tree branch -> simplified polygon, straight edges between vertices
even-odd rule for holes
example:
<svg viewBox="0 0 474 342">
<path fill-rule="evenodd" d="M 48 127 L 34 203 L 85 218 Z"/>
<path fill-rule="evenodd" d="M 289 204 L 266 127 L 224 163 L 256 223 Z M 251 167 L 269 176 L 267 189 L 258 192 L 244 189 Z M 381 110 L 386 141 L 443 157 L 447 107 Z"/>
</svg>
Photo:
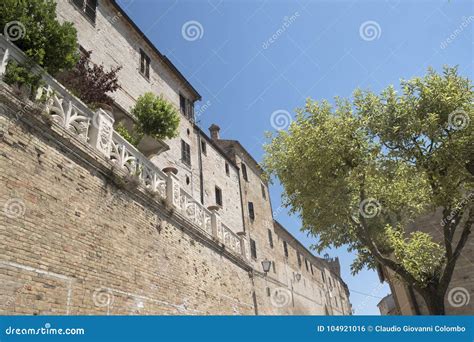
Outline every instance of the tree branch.
<svg viewBox="0 0 474 342">
<path fill-rule="evenodd" d="M 471 205 L 468 217 L 465 223 L 459 240 L 455 249 L 450 258 L 446 260 L 446 265 L 443 273 L 440 280 L 440 287 L 439 292 L 444 293 L 449 285 L 450 281 L 456 265 L 456 262 L 460 255 L 462 250 L 464 247 L 471 232 L 472 226 L 474 223 L 474 210 Z"/>
</svg>

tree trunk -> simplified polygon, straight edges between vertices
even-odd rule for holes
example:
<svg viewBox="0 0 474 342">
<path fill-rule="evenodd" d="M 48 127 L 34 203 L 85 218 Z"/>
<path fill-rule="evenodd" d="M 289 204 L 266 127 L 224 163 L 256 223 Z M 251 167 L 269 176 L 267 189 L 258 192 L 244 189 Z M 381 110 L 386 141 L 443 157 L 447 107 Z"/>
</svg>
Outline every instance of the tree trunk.
<svg viewBox="0 0 474 342">
<path fill-rule="evenodd" d="M 445 310 L 444 299 L 445 291 L 443 294 L 439 294 L 436 290 L 431 289 L 427 289 L 420 293 L 425 301 L 426 304 L 430 315 L 445 315 Z"/>
</svg>

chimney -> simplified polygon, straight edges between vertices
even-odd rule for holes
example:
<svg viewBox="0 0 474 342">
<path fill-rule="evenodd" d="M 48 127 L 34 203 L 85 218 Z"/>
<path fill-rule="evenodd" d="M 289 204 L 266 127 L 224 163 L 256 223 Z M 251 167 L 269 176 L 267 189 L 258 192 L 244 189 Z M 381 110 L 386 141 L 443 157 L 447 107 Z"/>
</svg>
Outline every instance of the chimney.
<svg viewBox="0 0 474 342">
<path fill-rule="evenodd" d="M 210 133 L 212 140 L 216 141 L 220 139 L 219 135 L 220 127 L 214 124 L 212 124 L 209 128 Z"/>
</svg>

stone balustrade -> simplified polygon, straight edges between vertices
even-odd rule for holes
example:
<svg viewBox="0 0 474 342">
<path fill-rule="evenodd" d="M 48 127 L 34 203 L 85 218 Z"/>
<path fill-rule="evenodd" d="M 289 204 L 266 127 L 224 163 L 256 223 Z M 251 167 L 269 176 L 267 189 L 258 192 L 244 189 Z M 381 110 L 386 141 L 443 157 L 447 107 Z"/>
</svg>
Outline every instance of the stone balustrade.
<svg viewBox="0 0 474 342">
<path fill-rule="evenodd" d="M 52 120 L 83 142 L 89 144 L 104 155 L 113 165 L 125 171 L 132 177 L 136 177 L 139 183 L 151 192 L 159 195 L 194 227 L 223 243 L 227 248 L 245 259 L 246 255 L 244 247 L 246 241 L 244 235 L 237 235 L 222 222 L 217 209 L 210 210 L 206 208 L 198 201 L 193 198 L 180 184 L 175 174 L 170 171 L 166 173 L 162 171 L 138 150 L 113 129 L 114 119 L 112 115 L 101 109 L 94 112 L 86 105 L 40 67 L 36 65 L 31 71 L 41 75 L 45 85 L 41 86 L 33 96 L 34 100 L 43 104 L 45 113 L 51 116 Z M 27 58 L 21 50 L 0 34 L 0 78 L 5 72 L 7 63 L 11 60 L 15 60 L 20 63 L 26 62 Z"/>
</svg>

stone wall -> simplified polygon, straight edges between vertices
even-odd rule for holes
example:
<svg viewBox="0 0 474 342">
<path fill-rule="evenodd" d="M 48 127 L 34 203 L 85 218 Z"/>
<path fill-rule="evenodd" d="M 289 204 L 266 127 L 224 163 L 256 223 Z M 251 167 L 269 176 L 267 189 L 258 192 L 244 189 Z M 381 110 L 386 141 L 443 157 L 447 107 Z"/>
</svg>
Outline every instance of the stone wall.
<svg viewBox="0 0 474 342">
<path fill-rule="evenodd" d="M 1 117 L 3 130 L 0 161 L 0 203 L 2 207 L 0 225 L 0 313 L 7 314 L 239 314 L 254 314 L 249 266 L 225 252 L 221 245 L 202 236 L 176 214 L 142 190 L 123 188 L 117 174 L 106 160 L 88 145 L 76 139 L 57 125 L 49 127 L 35 110 L 24 111 L 19 121 L 14 118 L 24 105 L 1 83 Z"/>
<path fill-rule="evenodd" d="M 349 300 L 349 293 L 338 272 L 339 268 L 333 266 L 337 261 L 328 262 L 313 255 L 282 226 L 278 222 L 274 221 L 267 183 L 262 180 L 262 170 L 256 162 L 237 141 L 221 139 L 217 133 L 215 141 L 234 161 L 242 171 L 242 162 L 247 170 L 247 180 L 240 172 L 240 178 L 245 234 L 247 238 L 255 241 L 257 258 L 253 258 L 248 252 L 250 261 L 254 269 L 262 271 L 261 261 L 268 260 L 272 262 L 272 266 L 267 275 L 258 272 L 255 281 L 258 289 L 259 311 L 265 314 L 272 314 L 280 312 L 287 314 L 350 314 L 352 309 Z M 255 216 L 253 220 L 249 215 L 248 203 L 253 202 Z M 288 256 L 286 258 L 283 245 L 285 241 L 287 245 Z M 298 262 L 298 254 L 301 262 Z"/>
<path fill-rule="evenodd" d="M 120 87 L 112 96 L 117 105 L 124 111 L 114 108 L 116 124 L 123 120 L 130 122 L 130 111 L 139 96 L 150 91 L 157 95 L 161 95 L 179 109 L 179 99 L 180 93 L 193 102 L 198 99 L 189 86 L 178 77 L 175 70 L 171 69 L 140 34 L 109 1 L 103 0 L 98 2 L 96 19 L 94 24 L 69 1 L 57 1 L 57 14 L 60 20 L 72 22 L 78 31 L 78 42 L 85 49 L 92 52 L 91 58 L 93 62 L 104 65 L 106 69 L 121 66 L 118 76 Z M 227 203 L 221 212 L 222 219 L 234 232 L 242 231 L 241 208 L 238 194 L 239 188 L 237 175 L 238 171 L 235 166 L 230 165 L 230 178 L 226 174 L 223 164 L 224 157 L 209 145 L 209 156 L 201 155 L 200 149 L 201 131 L 182 114 L 177 137 L 164 140 L 170 150 L 151 157 L 152 162 L 161 167 L 171 166 L 177 168 L 179 181 L 192 196 L 197 199 L 201 199 L 201 186 L 204 193 L 204 201 L 206 206 L 215 204 L 214 186 L 218 183 L 223 191 L 224 199 Z M 151 59 L 149 81 L 140 72 L 140 49 L 144 50 Z M 181 139 L 190 145 L 191 159 L 191 166 L 181 161 Z M 202 166 L 203 174 L 201 174 L 200 160 L 202 160 Z"/>
<path fill-rule="evenodd" d="M 177 167 L 179 186 L 205 207 L 215 204 L 215 187 L 222 189 L 223 203 L 218 215 L 228 229 L 243 236 L 245 256 L 239 253 L 220 237 L 205 232 L 186 216 L 186 208 L 179 209 L 140 184 L 133 186 L 127 173 L 86 142 L 82 141 L 41 113 L 46 108 L 20 97 L 0 81 L 1 152 L 0 157 L 0 313 L 21 314 L 350 314 L 350 305 L 339 307 L 348 297 L 348 292 L 336 269 L 308 251 L 282 227 L 274 223 L 267 184 L 262 181 L 259 166 L 239 144 L 230 149 L 209 138 L 192 122 L 182 117 L 177 138 L 166 140 L 169 151 L 148 157 L 160 169 L 170 166 Z M 92 23 L 68 1 L 58 1 L 58 17 L 73 22 L 78 31 L 80 45 L 93 52 L 92 60 L 107 67 L 122 65 L 119 77 L 122 88 L 113 95 L 116 102 L 116 119 L 133 119 L 128 112 L 138 96 L 147 91 L 161 94 L 179 108 L 179 93 L 195 100 L 192 90 L 153 50 L 128 21 L 116 11 L 110 1 L 99 2 L 96 24 Z M 149 82 L 138 72 L 140 47 L 153 58 Z M 191 146 L 191 166 L 181 161 L 181 139 Z M 273 261 L 275 265 L 267 275 L 263 274 L 261 263 L 264 258 Z M 248 242 L 251 237 L 257 244 L 257 259 L 250 258 Z M 247 204 L 250 200 L 254 203 L 255 219 L 249 219 Z M 248 182 L 242 178 L 241 163 L 247 164 Z M 290 256 L 285 258 L 282 245 L 287 240 Z M 298 265 L 295 250 L 303 256 L 303 265 Z M 268 231 L 272 231 L 274 246 L 270 246 Z M 305 258 L 315 268 L 305 270 Z M 206 153 L 201 153 L 202 141 L 206 144 Z M 166 184 L 166 190 L 175 188 Z"/>
</svg>

